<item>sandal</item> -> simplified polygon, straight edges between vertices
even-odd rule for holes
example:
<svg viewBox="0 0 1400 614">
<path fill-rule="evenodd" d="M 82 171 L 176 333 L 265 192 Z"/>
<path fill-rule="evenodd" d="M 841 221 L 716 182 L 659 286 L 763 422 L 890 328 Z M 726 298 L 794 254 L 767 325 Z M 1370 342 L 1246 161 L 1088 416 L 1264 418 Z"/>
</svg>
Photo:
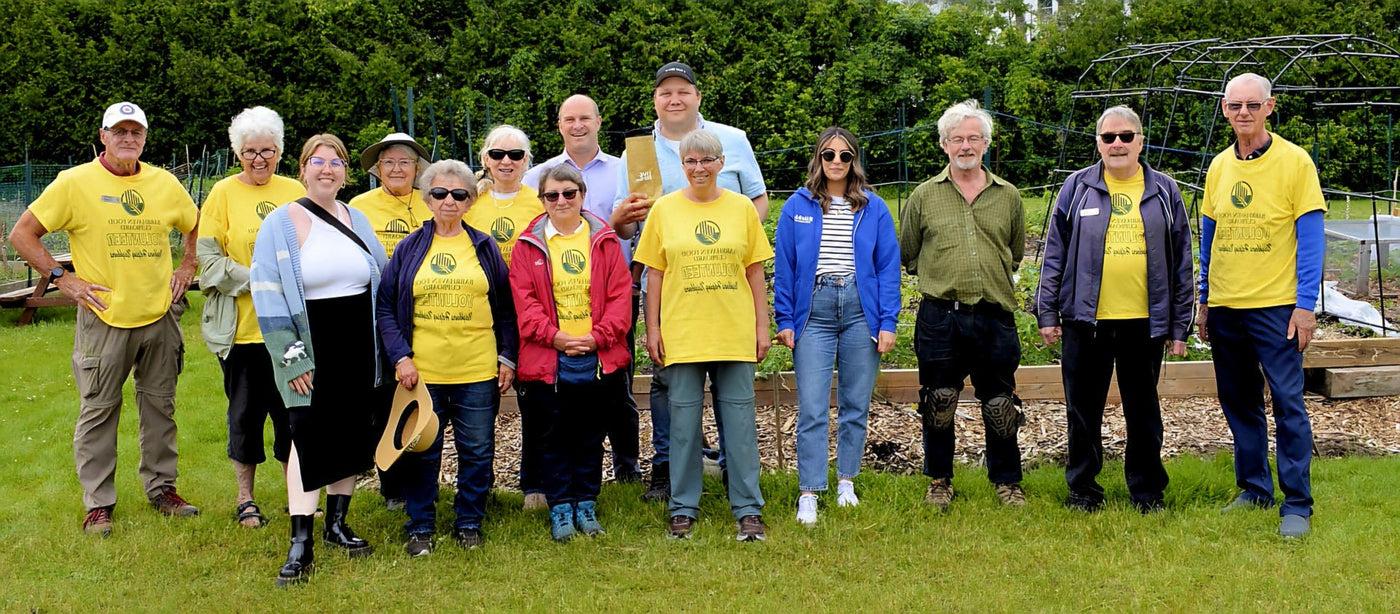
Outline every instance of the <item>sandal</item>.
<svg viewBox="0 0 1400 614">
<path fill-rule="evenodd" d="M 250 499 L 238 505 L 235 512 L 237 522 L 241 525 L 250 528 L 259 528 L 264 526 L 268 523 L 268 519 L 261 513 L 260 508 L 256 502 Z M 243 525 L 244 521 L 255 518 L 258 522 L 254 525 Z"/>
</svg>

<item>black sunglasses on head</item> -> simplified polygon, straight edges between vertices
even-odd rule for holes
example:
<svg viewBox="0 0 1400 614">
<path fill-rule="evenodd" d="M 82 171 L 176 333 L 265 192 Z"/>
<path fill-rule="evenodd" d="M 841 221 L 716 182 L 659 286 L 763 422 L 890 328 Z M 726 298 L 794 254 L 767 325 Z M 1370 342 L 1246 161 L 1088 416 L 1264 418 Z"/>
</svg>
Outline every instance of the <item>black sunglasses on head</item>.
<svg viewBox="0 0 1400 614">
<path fill-rule="evenodd" d="M 499 161 L 508 156 L 512 161 L 521 161 L 525 156 L 525 151 L 522 149 L 512 149 L 508 150 L 498 149 L 491 149 L 487 151 L 487 155 L 493 160 Z"/>
<path fill-rule="evenodd" d="M 832 162 L 839 156 L 841 163 L 850 163 L 854 158 L 854 154 L 849 150 L 843 150 L 838 153 L 833 149 L 828 148 L 821 151 L 820 156 L 825 162 Z"/>
<path fill-rule="evenodd" d="M 1112 144 L 1117 140 L 1121 140 L 1124 144 L 1133 142 L 1137 134 L 1134 132 L 1120 132 L 1116 133 L 1103 133 L 1098 135 L 1101 140 L 1104 144 Z"/>
<path fill-rule="evenodd" d="M 436 200 L 443 200 L 450 194 L 452 198 L 460 202 L 464 202 L 468 200 L 470 194 L 468 190 L 463 188 L 450 189 L 439 187 L 433 187 L 428 192 L 429 196 Z"/>
</svg>

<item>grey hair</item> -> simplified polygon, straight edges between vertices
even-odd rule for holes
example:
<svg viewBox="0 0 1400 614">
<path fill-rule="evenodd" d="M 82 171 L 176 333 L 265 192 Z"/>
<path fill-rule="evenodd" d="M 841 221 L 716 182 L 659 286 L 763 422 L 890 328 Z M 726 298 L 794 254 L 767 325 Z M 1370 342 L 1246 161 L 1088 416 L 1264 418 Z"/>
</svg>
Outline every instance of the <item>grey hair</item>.
<svg viewBox="0 0 1400 614">
<path fill-rule="evenodd" d="M 1104 122 L 1111 117 L 1116 117 L 1127 121 L 1133 125 L 1135 131 L 1139 133 L 1143 133 L 1143 125 L 1139 116 L 1133 109 L 1126 105 L 1117 105 L 1106 109 L 1102 112 L 1096 124 L 1096 132 L 1102 131 Z"/>
<path fill-rule="evenodd" d="M 679 153 L 683 158 L 688 152 L 706 156 L 724 157 L 723 144 L 713 132 L 703 129 L 699 129 L 688 134 L 679 142 Z"/>
<path fill-rule="evenodd" d="M 982 125 L 981 135 L 989 142 L 992 136 L 994 125 L 991 115 L 980 107 L 976 100 L 969 99 L 949 107 L 942 115 L 937 122 L 941 142 L 946 142 L 948 135 L 966 120 L 971 118 L 977 119 Z"/>
<path fill-rule="evenodd" d="M 283 120 L 278 113 L 264 106 L 255 106 L 244 110 L 232 118 L 228 131 L 231 147 L 235 154 L 240 154 L 248 139 L 263 136 L 272 138 L 279 153 L 284 152 L 284 136 L 285 128 Z"/>
<path fill-rule="evenodd" d="M 521 142 L 526 155 L 524 160 L 526 169 L 530 167 L 533 160 L 528 137 L 521 129 L 508 124 L 502 124 L 492 129 L 484 139 L 482 147 L 478 153 L 480 162 L 484 168 L 488 157 L 487 152 L 501 141 L 508 137 L 514 137 Z"/>
<path fill-rule="evenodd" d="M 1272 84 L 1269 79 L 1255 73 L 1247 72 L 1233 77 L 1226 85 L 1224 89 L 1224 96 L 1228 96 L 1231 89 L 1236 86 L 1243 83 L 1252 83 L 1258 86 L 1262 92 L 1264 100 L 1272 97 Z"/>
<path fill-rule="evenodd" d="M 443 176 L 451 176 L 460 179 L 464 184 L 469 193 L 468 203 L 474 201 L 478 194 L 475 175 L 464 162 L 453 159 L 443 159 L 431 164 L 424 170 L 419 182 L 420 189 L 426 190 L 432 187 L 434 181 Z"/>
</svg>

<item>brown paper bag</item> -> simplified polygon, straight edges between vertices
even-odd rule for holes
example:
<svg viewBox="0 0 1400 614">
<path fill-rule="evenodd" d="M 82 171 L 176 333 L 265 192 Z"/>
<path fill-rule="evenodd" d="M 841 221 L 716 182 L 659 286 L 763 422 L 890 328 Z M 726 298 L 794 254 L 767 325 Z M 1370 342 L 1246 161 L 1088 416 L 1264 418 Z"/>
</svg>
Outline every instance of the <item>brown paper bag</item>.
<svg viewBox="0 0 1400 614">
<path fill-rule="evenodd" d="M 629 174 L 627 179 L 629 192 L 646 194 L 652 201 L 662 196 L 662 178 L 655 149 L 654 136 L 649 135 L 630 137 L 625 139 L 625 158 Z"/>
</svg>

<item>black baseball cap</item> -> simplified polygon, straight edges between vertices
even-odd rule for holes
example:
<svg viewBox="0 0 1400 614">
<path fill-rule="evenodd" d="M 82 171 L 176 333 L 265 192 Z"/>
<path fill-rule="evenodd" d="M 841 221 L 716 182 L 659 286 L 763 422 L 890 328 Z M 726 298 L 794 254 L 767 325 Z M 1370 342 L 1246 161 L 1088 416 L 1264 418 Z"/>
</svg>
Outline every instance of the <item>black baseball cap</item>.
<svg viewBox="0 0 1400 614">
<path fill-rule="evenodd" d="M 671 62 L 662 66 L 656 73 L 654 87 L 658 86 L 666 79 L 672 77 L 679 77 L 684 79 L 694 85 L 696 85 L 696 79 L 692 70 L 688 65 L 680 62 Z"/>
</svg>

